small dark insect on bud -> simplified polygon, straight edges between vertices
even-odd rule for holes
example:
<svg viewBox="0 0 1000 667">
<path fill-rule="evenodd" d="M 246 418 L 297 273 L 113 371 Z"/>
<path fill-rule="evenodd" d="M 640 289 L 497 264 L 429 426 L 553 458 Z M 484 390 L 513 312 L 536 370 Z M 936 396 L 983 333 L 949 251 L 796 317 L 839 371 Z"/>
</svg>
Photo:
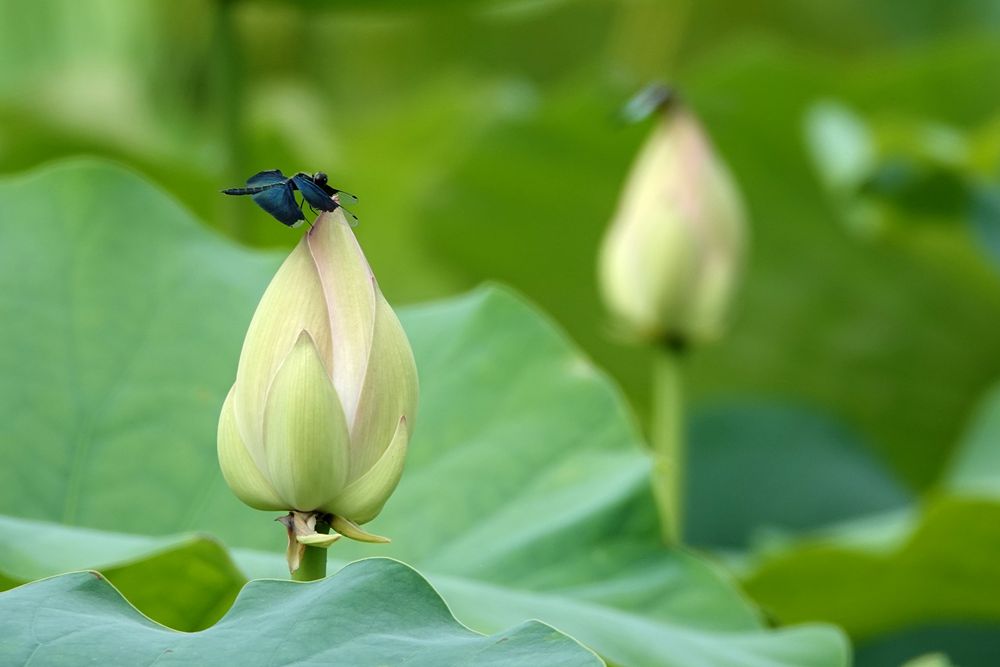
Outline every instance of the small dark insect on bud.
<svg viewBox="0 0 1000 667">
<path fill-rule="evenodd" d="M 626 123 L 635 123 L 643 121 L 657 112 L 667 112 L 680 104 L 680 96 L 675 88 L 662 83 L 655 82 L 646 86 L 633 96 L 619 112 L 621 120 Z"/>
</svg>

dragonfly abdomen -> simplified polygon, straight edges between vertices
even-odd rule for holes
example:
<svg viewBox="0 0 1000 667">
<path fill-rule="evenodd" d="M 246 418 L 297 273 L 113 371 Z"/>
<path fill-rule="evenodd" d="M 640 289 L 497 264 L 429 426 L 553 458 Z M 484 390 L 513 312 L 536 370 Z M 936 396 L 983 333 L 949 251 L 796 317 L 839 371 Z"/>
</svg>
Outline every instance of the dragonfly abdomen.
<svg viewBox="0 0 1000 667">
<path fill-rule="evenodd" d="M 265 186 L 260 186 L 236 188 L 231 188 L 222 190 L 222 193 L 230 195 L 250 195 L 258 193 L 275 186 L 271 185 L 267 185 Z"/>
</svg>

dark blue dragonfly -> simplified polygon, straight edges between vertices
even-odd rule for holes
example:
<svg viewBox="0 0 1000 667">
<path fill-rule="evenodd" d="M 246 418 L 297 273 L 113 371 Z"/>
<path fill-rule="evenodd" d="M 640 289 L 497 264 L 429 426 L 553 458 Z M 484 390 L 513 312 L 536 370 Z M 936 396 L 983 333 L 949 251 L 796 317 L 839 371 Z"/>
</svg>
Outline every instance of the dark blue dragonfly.
<svg viewBox="0 0 1000 667">
<path fill-rule="evenodd" d="M 311 176 L 301 171 L 288 178 L 279 170 L 267 170 L 258 173 L 248 179 L 245 187 L 224 189 L 222 193 L 230 195 L 251 195 L 253 200 L 262 208 L 283 224 L 290 227 L 295 227 L 306 219 L 302 209 L 303 205 L 308 205 L 312 211 L 333 211 L 340 207 L 353 227 L 357 222 L 357 218 L 344 207 L 345 203 L 352 205 L 358 201 L 357 197 L 328 185 L 328 176 L 322 172 L 317 172 Z M 295 189 L 301 193 L 303 201 L 297 201 L 294 194 Z"/>
</svg>

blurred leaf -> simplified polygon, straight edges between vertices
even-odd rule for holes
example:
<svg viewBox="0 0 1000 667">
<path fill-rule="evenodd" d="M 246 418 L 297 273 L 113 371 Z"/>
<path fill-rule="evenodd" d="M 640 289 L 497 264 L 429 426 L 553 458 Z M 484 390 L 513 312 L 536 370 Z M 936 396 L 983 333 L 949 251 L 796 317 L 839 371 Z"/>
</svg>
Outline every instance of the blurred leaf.
<svg viewBox="0 0 1000 667">
<path fill-rule="evenodd" d="M 859 643 L 912 626 L 945 623 L 1000 623 L 1000 599 L 994 592 L 1000 588 L 1000 564 L 994 556 L 1000 549 L 1000 503 L 989 500 L 954 498 L 940 498 L 929 503 L 910 532 L 894 549 L 843 546 L 828 540 L 807 540 L 765 560 L 744 580 L 748 592 L 782 623 L 822 619 L 838 623 Z"/>
<path fill-rule="evenodd" d="M 697 410 L 688 429 L 685 538 L 694 545 L 725 549 L 743 549 L 771 533 L 799 532 L 854 518 L 906 507 L 912 497 L 852 431 L 830 418 L 809 409 L 759 402 L 725 403 Z"/>
<path fill-rule="evenodd" d="M 894 223 L 907 235 L 909 228 L 922 222 L 960 224 L 967 215 L 973 195 L 973 155 L 968 138 L 956 129 L 928 121 L 916 122 L 895 117 L 871 124 L 841 105 L 825 101 L 810 109 L 806 124 L 806 137 L 819 172 L 846 222 L 856 231 L 870 237 L 883 233 Z"/>
<path fill-rule="evenodd" d="M 0 660 L 5 664 L 26 663 L 71 664 L 82 657 L 103 664 L 151 664 L 165 658 L 183 664 L 225 664 L 237 659 L 241 664 L 264 665 L 333 660 L 353 665 L 413 664 L 418 665 L 476 664 L 481 665 L 519 665 L 528 662 L 565 667 L 603 664 L 595 655 L 571 639 L 534 620 L 488 637 L 479 636 L 458 623 L 425 579 L 404 564 L 386 559 L 371 559 L 351 564 L 330 578 L 306 584 L 287 581 L 255 581 L 246 585 L 231 610 L 215 626 L 198 633 L 180 633 L 158 625 L 136 612 L 114 587 L 93 571 L 67 574 L 23 586 L 0 596 L 0 631 L 7 638 L 0 647 Z"/>
<path fill-rule="evenodd" d="M 973 232 L 996 267 L 1000 270 L 1000 185 L 981 185 L 974 191 L 970 221 L 971 227 Z"/>
<path fill-rule="evenodd" d="M 938 653 L 924 655 L 908 661 L 902 667 L 954 667 L 954 663 L 951 662 L 945 654 Z"/>
<path fill-rule="evenodd" d="M 1000 387 L 988 392 L 972 419 L 942 485 L 944 490 L 964 495 L 935 497 L 916 514 L 876 517 L 774 550 L 747 576 L 746 585 L 751 595 L 782 622 L 827 619 L 844 626 L 858 645 L 858 667 L 898 665 L 902 660 L 931 651 L 945 651 L 960 665 L 988 667 L 994 665 L 1000 645 L 996 638 L 1000 622 L 1000 599 L 993 593 L 1000 588 L 1000 566 L 993 556 L 1000 547 L 1000 501 L 1000 457 L 995 446 L 1000 428 Z"/>
<path fill-rule="evenodd" d="M 861 186 L 860 195 L 880 198 L 893 208 L 896 213 L 913 221 L 929 218 L 936 218 L 957 223 L 968 208 L 969 188 L 963 174 L 955 170 L 936 165 L 919 163 L 904 157 L 889 158 L 877 165 L 869 177 Z"/>
<path fill-rule="evenodd" d="M 1000 412 L 1000 385 L 997 385 L 981 400 L 959 445 L 950 466 L 942 480 L 944 487 L 959 493 L 993 496 L 1000 498 Z"/>
<path fill-rule="evenodd" d="M 960 0 L 943 4 L 932 0 L 888 0 L 876 3 L 853 0 L 831 3 L 803 3 L 792 0 L 768 0 L 752 6 L 725 0 L 711 0 L 693 5 L 692 29 L 687 36 L 688 48 L 699 53 L 718 48 L 719 41 L 737 42 L 748 33 L 767 33 L 795 47 L 797 53 L 824 53 L 845 60 L 873 52 L 884 57 L 887 51 L 901 51 L 908 54 L 937 39 L 980 33 L 988 35 L 996 32 L 1000 24 L 1000 9 L 990 0 Z"/>
<path fill-rule="evenodd" d="M 828 187 L 835 190 L 850 190 L 860 185 L 871 171 L 875 160 L 874 140 L 865 122 L 849 109 L 835 101 L 823 101 L 812 106 L 807 113 L 805 126 L 807 145 L 823 179 Z"/>
<path fill-rule="evenodd" d="M 483 289 L 463 298 L 408 310 L 402 315 L 422 374 L 421 410 L 404 480 L 372 530 L 393 537 L 392 545 L 337 544 L 336 556 L 391 555 L 409 560 L 439 582 L 460 619 L 488 632 L 536 616 L 572 633 L 617 663 L 641 665 L 842 665 L 848 659 L 839 633 L 825 626 L 770 632 L 721 572 L 689 554 L 660 547 L 648 484 L 649 465 L 618 392 L 553 327 L 517 298 L 497 289 Z M 230 545 L 281 552 L 285 533 L 266 515 L 241 506 L 227 489 L 215 464 L 215 422 L 224 392 L 234 375 L 240 340 L 254 300 L 273 271 L 276 257 L 234 248 L 205 233 L 175 205 L 131 175 L 96 163 L 73 163 L 44 170 L 0 187 L 0 208 L 20 223 L 0 228 L 1 316 L 18 324 L 1 332 L 0 438 L 18 443 L 1 475 L 0 510 L 14 515 L 123 532 L 163 534 L 193 529 L 211 530 Z M 280 576 L 279 558 L 262 566 Z"/>
<path fill-rule="evenodd" d="M 936 666 L 932 659 L 943 660 L 946 667 L 994 667 L 1000 663 L 1000 624 L 955 623 L 951 624 L 920 626 L 876 638 L 859 647 L 855 660 L 855 667 L 897 667 L 911 658 L 918 666 L 921 660 L 931 660 L 931 664 Z"/>
</svg>

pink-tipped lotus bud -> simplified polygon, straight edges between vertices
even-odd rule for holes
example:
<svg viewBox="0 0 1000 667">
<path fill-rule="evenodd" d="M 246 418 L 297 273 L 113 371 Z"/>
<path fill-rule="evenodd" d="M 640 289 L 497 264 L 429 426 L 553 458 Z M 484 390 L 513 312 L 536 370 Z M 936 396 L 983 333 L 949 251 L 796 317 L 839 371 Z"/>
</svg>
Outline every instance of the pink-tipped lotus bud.
<svg viewBox="0 0 1000 667">
<path fill-rule="evenodd" d="M 254 508 L 321 516 L 336 532 L 355 539 L 385 541 L 359 528 L 378 514 L 400 479 L 418 397 L 417 375 L 410 345 L 397 317 L 381 293 L 368 264 L 342 212 L 323 213 L 278 270 L 264 294 L 250 324 L 240 358 L 236 380 L 223 405 L 218 432 L 218 455 L 225 480 L 239 499 Z M 330 543 L 334 538 L 314 537 L 302 522 L 293 534 L 301 544 Z"/>
<path fill-rule="evenodd" d="M 656 127 L 644 145 L 628 177 L 614 218 L 603 242 L 599 266 L 600 285 L 607 306 L 629 336 L 646 340 L 696 343 L 720 335 L 738 278 L 745 241 L 745 215 L 741 199 L 727 168 L 717 156 L 696 117 L 675 101 L 660 112 Z"/>
</svg>

